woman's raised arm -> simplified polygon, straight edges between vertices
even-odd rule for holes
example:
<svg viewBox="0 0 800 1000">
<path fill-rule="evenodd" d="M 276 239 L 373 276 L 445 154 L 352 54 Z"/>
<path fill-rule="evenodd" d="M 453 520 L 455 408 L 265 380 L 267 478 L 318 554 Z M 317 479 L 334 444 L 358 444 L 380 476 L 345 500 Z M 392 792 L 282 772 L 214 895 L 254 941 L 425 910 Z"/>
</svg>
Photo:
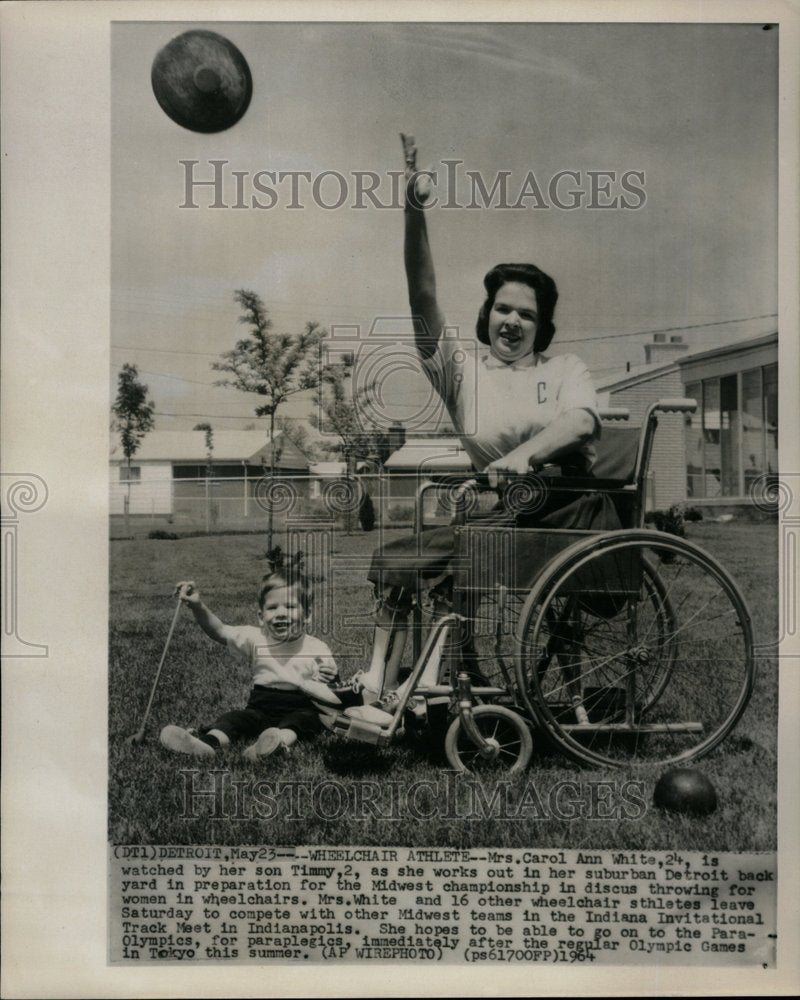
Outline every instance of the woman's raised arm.
<svg viewBox="0 0 800 1000">
<path fill-rule="evenodd" d="M 413 135 L 401 134 L 404 149 L 406 178 L 404 255 L 410 306 L 412 314 L 417 350 L 424 359 L 433 355 L 444 325 L 444 318 L 437 303 L 435 273 L 428 237 L 423 205 L 428 196 L 424 176 L 416 177 L 416 157 L 417 151 Z"/>
</svg>

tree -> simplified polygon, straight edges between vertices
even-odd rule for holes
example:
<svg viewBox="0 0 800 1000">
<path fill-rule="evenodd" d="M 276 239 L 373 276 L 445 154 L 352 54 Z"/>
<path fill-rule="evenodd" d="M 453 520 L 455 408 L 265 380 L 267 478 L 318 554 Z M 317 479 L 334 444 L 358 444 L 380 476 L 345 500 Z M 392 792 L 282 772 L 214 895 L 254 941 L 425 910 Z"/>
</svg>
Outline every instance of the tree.
<svg viewBox="0 0 800 1000">
<path fill-rule="evenodd" d="M 318 415 L 311 420 L 318 426 L 322 417 L 326 429 L 331 430 L 341 439 L 337 449 L 343 456 L 345 463 L 345 476 L 348 482 L 352 481 L 357 460 L 369 461 L 377 465 L 385 461 L 389 454 L 388 436 L 367 416 L 371 410 L 370 399 L 376 388 L 376 381 L 355 388 L 350 381 L 354 362 L 350 360 L 344 360 L 341 364 L 328 366 L 323 372 L 317 391 Z M 352 526 L 352 512 L 348 510 L 346 514 L 346 531 L 350 533 Z"/>
<path fill-rule="evenodd" d="M 341 439 L 336 448 L 347 461 L 366 460 L 378 463 L 384 462 L 389 454 L 389 438 L 368 416 L 371 409 L 370 400 L 376 388 L 376 382 L 357 387 L 351 387 L 353 362 L 348 360 L 336 366 L 330 365 L 323 372 L 317 391 L 318 414 L 309 419 L 318 428 L 322 422 L 326 430 L 332 431 Z"/>
<path fill-rule="evenodd" d="M 318 442 L 311 437 L 307 425 L 299 419 L 278 416 L 275 422 L 281 433 L 281 437 L 291 442 L 303 455 L 310 462 L 316 462 L 320 460 L 320 448 Z"/>
<path fill-rule="evenodd" d="M 264 400 L 255 407 L 256 416 L 269 416 L 270 476 L 274 478 L 277 459 L 275 436 L 276 416 L 279 408 L 291 395 L 318 387 L 321 375 L 320 346 L 326 332 L 315 322 L 308 322 L 303 332 L 296 336 L 273 332 L 273 326 L 263 302 L 255 292 L 240 289 L 233 294 L 242 311 L 238 321 L 250 328 L 247 336 L 238 340 L 235 347 L 221 355 L 221 360 L 211 364 L 214 370 L 229 373 L 230 377 L 214 383 L 221 386 L 231 386 L 241 391 L 256 394 Z M 270 506 L 268 514 L 268 547 L 272 548 L 273 524 L 273 512 Z"/>
<path fill-rule="evenodd" d="M 201 423 L 192 428 L 196 431 L 205 431 L 206 460 L 206 478 L 213 478 L 213 427 L 208 423 Z"/>
<path fill-rule="evenodd" d="M 115 428 L 119 434 L 123 453 L 127 461 L 127 474 L 128 486 L 125 501 L 125 514 L 127 519 L 130 505 L 131 475 L 131 460 L 137 451 L 144 437 L 154 426 L 154 404 L 148 397 L 148 387 L 139 381 L 137 366 L 125 363 L 118 375 L 118 390 L 116 399 L 112 407 Z"/>
</svg>

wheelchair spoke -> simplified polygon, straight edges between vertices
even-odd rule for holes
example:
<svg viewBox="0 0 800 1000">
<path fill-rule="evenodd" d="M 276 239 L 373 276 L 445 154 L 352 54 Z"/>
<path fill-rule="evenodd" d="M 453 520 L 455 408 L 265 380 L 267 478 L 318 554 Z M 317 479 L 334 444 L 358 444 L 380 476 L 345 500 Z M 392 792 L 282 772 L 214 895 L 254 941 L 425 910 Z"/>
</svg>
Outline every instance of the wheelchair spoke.
<svg viewBox="0 0 800 1000">
<path fill-rule="evenodd" d="M 752 639 L 749 616 L 736 587 L 711 558 L 694 546 L 676 539 L 653 539 L 653 532 L 632 532 L 631 540 L 616 540 L 596 552 L 579 544 L 573 561 L 565 560 L 536 586 L 526 605 L 516 672 L 529 708 L 554 739 L 575 757 L 596 763 L 661 762 L 686 759 L 711 750 L 735 724 L 748 699 L 752 682 Z"/>
<path fill-rule="evenodd" d="M 447 733 L 445 748 L 448 760 L 455 769 L 479 772 L 496 770 L 506 773 L 518 771 L 526 767 L 532 752 L 532 739 L 527 726 L 518 714 L 502 706 L 484 705 L 473 709 L 472 722 L 489 745 L 489 753 L 485 755 L 469 736 L 459 716 L 455 719 Z"/>
</svg>

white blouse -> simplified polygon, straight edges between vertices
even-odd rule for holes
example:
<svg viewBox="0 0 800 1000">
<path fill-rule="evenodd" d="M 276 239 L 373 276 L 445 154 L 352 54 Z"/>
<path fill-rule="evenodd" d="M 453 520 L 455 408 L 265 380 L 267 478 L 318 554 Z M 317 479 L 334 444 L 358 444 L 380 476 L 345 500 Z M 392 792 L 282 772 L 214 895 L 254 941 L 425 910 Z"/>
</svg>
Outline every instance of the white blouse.
<svg viewBox="0 0 800 1000">
<path fill-rule="evenodd" d="M 578 357 L 570 354 L 551 357 L 532 353 L 510 365 L 493 357 L 485 346 L 475 342 L 466 344 L 443 334 L 433 355 L 422 361 L 423 369 L 447 408 L 455 429 L 476 469 L 481 470 L 542 431 L 557 417 L 572 409 L 584 409 L 592 413 L 599 433 L 600 423 L 595 390 L 588 369 Z M 594 445 L 589 441 L 579 449 L 591 466 L 595 457 Z"/>
</svg>

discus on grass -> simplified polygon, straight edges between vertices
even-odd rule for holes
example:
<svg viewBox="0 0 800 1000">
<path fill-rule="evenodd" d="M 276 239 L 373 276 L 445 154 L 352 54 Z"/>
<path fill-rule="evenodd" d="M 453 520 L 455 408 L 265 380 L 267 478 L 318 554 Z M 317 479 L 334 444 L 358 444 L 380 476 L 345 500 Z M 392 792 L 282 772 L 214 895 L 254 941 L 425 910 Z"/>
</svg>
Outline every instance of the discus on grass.
<svg viewBox="0 0 800 1000">
<path fill-rule="evenodd" d="M 208 133 L 223 131 L 238 122 L 247 109 L 252 95 L 252 80 L 248 64 L 238 48 L 226 38 L 214 32 L 203 30 L 190 30 L 174 38 L 157 53 L 152 66 L 151 82 L 157 101 L 166 114 L 181 126 L 197 132 Z"/>
<path fill-rule="evenodd" d="M 683 814 L 696 817 L 708 815 L 716 810 L 718 802 L 716 791 L 710 780 L 699 770 L 691 768 L 676 768 L 663 773 L 655 787 L 653 799 L 655 806 L 664 811 Z"/>
</svg>

